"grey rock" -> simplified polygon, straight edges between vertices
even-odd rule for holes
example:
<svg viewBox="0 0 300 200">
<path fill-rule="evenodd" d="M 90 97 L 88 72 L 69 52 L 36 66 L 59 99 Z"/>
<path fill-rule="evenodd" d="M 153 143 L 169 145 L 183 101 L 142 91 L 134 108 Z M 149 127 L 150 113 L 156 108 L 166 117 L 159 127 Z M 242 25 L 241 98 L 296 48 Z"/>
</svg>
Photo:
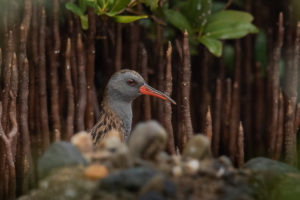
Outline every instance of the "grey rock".
<svg viewBox="0 0 300 200">
<path fill-rule="evenodd" d="M 252 185 L 256 192 L 256 196 L 263 198 L 261 199 L 283 200 L 288 199 L 290 200 L 299 199 L 300 193 L 300 175 L 299 171 L 295 168 L 287 164 L 267 158 L 259 157 L 258 158 L 254 158 L 247 162 L 244 166 L 244 168 L 252 171 L 251 185 Z"/>
<path fill-rule="evenodd" d="M 84 168 L 80 166 L 76 167 L 72 166 L 73 167 L 67 167 L 55 170 L 47 177 L 39 182 L 39 187 L 31 191 L 30 193 L 19 198 L 19 200 L 80 200 L 89 200 L 92 192 L 96 186 L 95 182 L 83 178 Z"/>
<path fill-rule="evenodd" d="M 87 162 L 78 149 L 70 143 L 68 142 L 56 142 L 49 147 L 39 160 L 38 163 L 39 177 L 42 178 L 46 176 L 54 169 L 61 168 L 61 167 L 79 165 L 84 165 L 84 166 L 88 164 Z"/>
<path fill-rule="evenodd" d="M 161 174 L 155 170 L 147 167 L 139 167 L 135 168 L 131 168 L 114 173 L 110 175 L 104 179 L 100 180 L 98 186 L 93 195 L 93 199 L 103 199 L 107 197 L 112 196 L 118 197 L 118 199 L 138 199 L 138 197 L 148 198 L 148 193 L 152 191 L 158 194 L 163 197 L 166 196 L 171 196 L 175 194 L 175 185 L 165 177 Z"/>
<path fill-rule="evenodd" d="M 139 123 L 134 129 L 130 137 L 128 144 L 130 151 L 135 157 L 142 158 L 148 160 L 156 159 L 156 156 L 165 149 L 167 142 L 168 135 L 167 134 L 165 130 L 158 122 L 154 121 L 146 121 L 148 122 Z"/>
<path fill-rule="evenodd" d="M 245 169 L 249 169 L 255 172 L 264 172 L 280 174 L 285 173 L 295 173 L 299 172 L 297 169 L 289 165 L 278 161 L 263 157 L 258 157 L 250 160 L 246 163 L 245 163 L 244 167 Z"/>
<path fill-rule="evenodd" d="M 191 158 L 199 160 L 207 159 L 212 157 L 212 155 L 210 147 L 210 143 L 208 140 L 206 136 L 199 134 L 192 137 L 187 144 L 183 152 L 183 156 L 189 158 Z"/>
</svg>

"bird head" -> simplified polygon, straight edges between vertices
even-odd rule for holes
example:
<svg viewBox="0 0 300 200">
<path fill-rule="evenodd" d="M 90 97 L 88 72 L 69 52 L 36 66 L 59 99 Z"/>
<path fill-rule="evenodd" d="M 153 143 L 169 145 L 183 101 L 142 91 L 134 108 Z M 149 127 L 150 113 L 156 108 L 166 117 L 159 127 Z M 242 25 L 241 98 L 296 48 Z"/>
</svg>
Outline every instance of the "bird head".
<svg viewBox="0 0 300 200">
<path fill-rule="evenodd" d="M 141 75 L 135 71 L 126 69 L 117 72 L 111 77 L 108 83 L 107 90 L 107 92 L 110 97 L 119 99 L 120 101 L 131 102 L 136 98 L 142 94 L 154 96 L 161 99 L 166 100 L 174 104 L 176 104 L 176 102 L 168 96 L 165 94 L 153 88 L 146 83 Z"/>
</svg>

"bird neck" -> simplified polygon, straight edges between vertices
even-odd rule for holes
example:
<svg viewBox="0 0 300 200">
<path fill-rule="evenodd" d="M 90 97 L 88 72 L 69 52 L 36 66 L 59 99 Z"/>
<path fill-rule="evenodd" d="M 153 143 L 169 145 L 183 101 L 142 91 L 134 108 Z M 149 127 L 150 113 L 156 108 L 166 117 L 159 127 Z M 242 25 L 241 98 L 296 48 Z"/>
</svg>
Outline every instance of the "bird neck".
<svg viewBox="0 0 300 200">
<path fill-rule="evenodd" d="M 132 121 L 132 107 L 131 103 L 133 102 L 120 101 L 120 99 L 116 98 L 113 97 L 115 96 L 107 96 L 107 98 L 105 98 L 103 104 L 113 111 L 120 119 L 123 123 L 123 124 L 125 131 L 125 141 L 127 141 L 129 137 L 131 131 Z"/>
</svg>

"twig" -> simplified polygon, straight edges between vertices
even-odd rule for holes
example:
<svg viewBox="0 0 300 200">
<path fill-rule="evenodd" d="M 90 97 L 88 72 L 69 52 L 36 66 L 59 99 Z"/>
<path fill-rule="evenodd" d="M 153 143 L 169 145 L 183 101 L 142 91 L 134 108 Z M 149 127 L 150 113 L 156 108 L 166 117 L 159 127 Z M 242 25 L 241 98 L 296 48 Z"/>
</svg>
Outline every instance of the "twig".
<svg viewBox="0 0 300 200">
<path fill-rule="evenodd" d="M 244 131 L 243 129 L 242 122 L 240 122 L 239 127 L 237 142 L 237 153 L 236 155 L 237 165 L 239 168 L 243 166 L 244 162 Z"/>
<path fill-rule="evenodd" d="M 210 109 L 209 105 L 207 111 L 206 116 L 206 120 L 205 131 L 204 131 L 206 136 L 208 139 L 211 145 L 213 136 L 212 129 L 212 121 Z"/>
</svg>

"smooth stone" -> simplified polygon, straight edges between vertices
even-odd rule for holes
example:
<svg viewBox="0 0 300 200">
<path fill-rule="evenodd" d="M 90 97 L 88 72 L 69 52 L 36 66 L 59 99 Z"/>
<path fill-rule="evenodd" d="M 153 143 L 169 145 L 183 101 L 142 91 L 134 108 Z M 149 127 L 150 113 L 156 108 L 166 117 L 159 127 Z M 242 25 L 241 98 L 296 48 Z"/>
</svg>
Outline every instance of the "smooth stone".
<svg viewBox="0 0 300 200">
<path fill-rule="evenodd" d="M 70 143 L 68 142 L 56 142 L 51 145 L 41 157 L 38 161 L 38 163 L 39 177 L 42 178 L 46 176 L 54 169 L 55 169 L 67 166 L 82 165 L 86 166 L 88 164 L 87 162 L 78 149 Z"/>
<path fill-rule="evenodd" d="M 289 165 L 282 162 L 263 157 L 256 157 L 258 158 L 254 158 L 245 163 L 244 168 L 247 169 L 251 170 L 255 172 L 265 172 L 270 173 L 272 172 L 277 174 L 288 173 L 295 173 L 299 172 L 297 169 Z"/>
<path fill-rule="evenodd" d="M 137 167 L 135 168 L 131 168 L 117 172 L 111 174 L 105 178 L 99 181 L 98 187 L 95 191 L 92 199 L 101 199 L 105 198 L 109 196 L 116 196 L 120 199 L 138 199 L 139 195 L 141 197 L 145 195 L 150 191 L 154 191 L 161 195 L 173 196 L 175 193 L 175 185 L 159 172 L 153 169 L 146 167 Z"/>
<path fill-rule="evenodd" d="M 107 168 L 105 166 L 97 164 L 93 164 L 89 166 L 85 169 L 84 174 L 85 178 L 92 180 L 97 180 L 107 177 L 109 173 Z"/>
<path fill-rule="evenodd" d="M 148 122 L 143 122 L 138 124 L 134 129 L 129 139 L 128 145 L 130 150 L 131 154 L 136 157 L 148 160 L 151 160 L 156 159 L 157 155 L 161 152 L 164 151 L 167 143 L 168 136 L 165 129 L 157 122 L 155 121 L 146 121 Z"/>
<path fill-rule="evenodd" d="M 96 183 L 87 179 L 81 178 L 83 177 L 84 167 L 80 166 L 74 166 L 70 167 L 67 167 L 55 170 L 47 177 L 39 182 L 39 187 L 31 191 L 27 194 L 18 198 L 20 200 L 80 200 L 90 200 L 90 197 L 96 186 Z"/>
<path fill-rule="evenodd" d="M 82 131 L 80 132 L 75 134 L 71 139 L 71 143 L 79 149 L 81 153 L 88 153 L 93 151 L 93 142 L 91 136 L 91 135 L 84 131 Z"/>
<path fill-rule="evenodd" d="M 208 158 L 212 158 L 211 148 L 210 147 L 210 143 L 206 136 L 205 136 L 201 134 L 196 134 L 198 135 L 194 135 L 188 142 L 183 152 L 183 156 L 187 158 L 191 158 L 199 160 L 207 159 Z"/>
</svg>

